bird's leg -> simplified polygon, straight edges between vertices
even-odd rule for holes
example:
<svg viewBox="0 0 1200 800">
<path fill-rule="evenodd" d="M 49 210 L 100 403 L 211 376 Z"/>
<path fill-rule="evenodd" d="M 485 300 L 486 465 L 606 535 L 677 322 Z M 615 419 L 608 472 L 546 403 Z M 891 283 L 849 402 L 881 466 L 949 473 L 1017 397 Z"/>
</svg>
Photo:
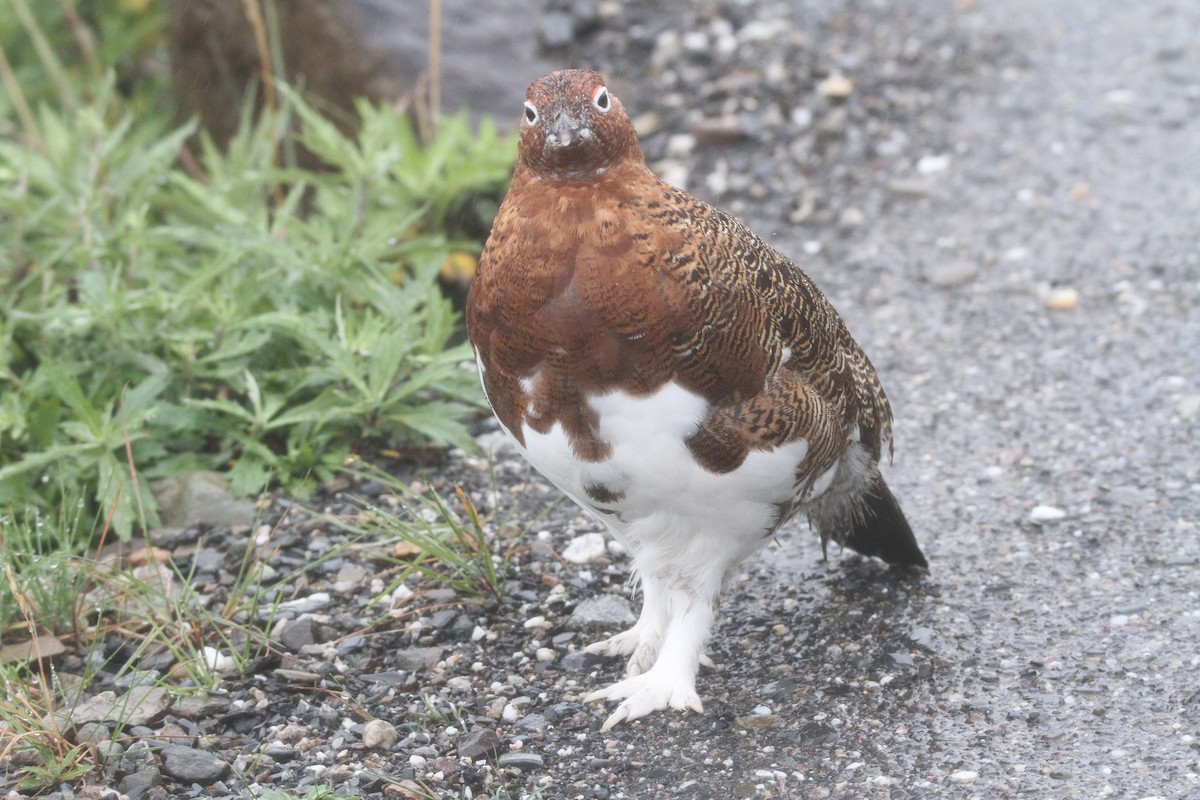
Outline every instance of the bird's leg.
<svg viewBox="0 0 1200 800">
<path fill-rule="evenodd" d="M 634 676 L 644 673 L 653 665 L 658 656 L 669 619 L 666 598 L 666 588 L 657 576 L 647 574 L 642 576 L 642 607 L 638 620 L 632 628 L 586 647 L 586 652 L 604 655 L 630 656 L 627 666 L 626 675 Z"/>
<path fill-rule="evenodd" d="M 603 730 L 607 730 L 624 721 L 640 718 L 654 711 L 668 708 L 691 709 L 702 714 L 703 708 L 695 689 L 695 681 L 706 641 L 714 621 L 716 592 L 704 593 L 664 586 L 665 604 L 669 618 L 658 657 L 647 671 L 630 677 L 586 696 L 584 701 L 607 700 L 623 700 L 604 723 Z"/>
</svg>

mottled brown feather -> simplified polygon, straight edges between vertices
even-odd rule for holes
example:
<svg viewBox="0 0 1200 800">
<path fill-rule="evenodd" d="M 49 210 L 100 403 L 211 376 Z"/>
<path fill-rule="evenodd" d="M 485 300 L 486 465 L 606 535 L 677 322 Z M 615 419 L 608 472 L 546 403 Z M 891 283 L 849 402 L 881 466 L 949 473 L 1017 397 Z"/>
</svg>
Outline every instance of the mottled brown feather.
<svg viewBox="0 0 1200 800">
<path fill-rule="evenodd" d="M 513 183 L 499 211 L 471 288 L 467 312 L 468 331 L 482 363 L 484 388 L 500 421 L 520 441 L 523 424 L 541 432 L 560 422 L 579 458 L 599 461 L 611 452 L 585 399 L 590 394 L 616 389 L 642 396 L 673 380 L 708 399 L 712 410 L 687 444 L 700 464 L 718 474 L 736 469 L 750 452 L 805 438 L 810 448 L 796 475 L 798 494 L 837 460 L 857 428 L 862 445 L 876 462 L 891 436 L 891 409 L 873 367 L 830 304 L 801 269 L 733 218 L 662 181 L 647 168 L 629 119 L 616 97 L 608 114 L 597 113 L 589 102 L 601 76 L 584 70 L 555 73 L 532 84 L 527 96 L 544 118 L 563 110 L 587 121 L 596 139 L 571 148 L 548 147 L 544 127 L 524 125 Z M 536 375 L 532 397 L 521 384 Z"/>
</svg>

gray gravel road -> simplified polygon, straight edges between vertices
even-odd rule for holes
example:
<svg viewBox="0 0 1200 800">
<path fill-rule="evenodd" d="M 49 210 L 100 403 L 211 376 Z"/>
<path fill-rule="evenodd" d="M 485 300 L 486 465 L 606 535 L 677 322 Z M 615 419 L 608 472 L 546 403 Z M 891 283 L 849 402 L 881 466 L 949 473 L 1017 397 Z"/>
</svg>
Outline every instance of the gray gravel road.
<svg viewBox="0 0 1200 800">
<path fill-rule="evenodd" d="M 897 456 L 890 478 L 931 558 L 932 573 L 919 587 L 869 583 L 866 568 L 833 567 L 813 584 L 811 541 L 788 540 L 772 566 L 757 566 L 726 611 L 732 620 L 786 614 L 792 585 L 799 593 L 791 661 L 759 663 L 828 688 L 790 696 L 771 710 L 808 719 L 784 726 L 832 744 L 788 770 L 770 762 L 772 753 L 741 754 L 727 775 L 770 785 L 770 773 L 796 797 L 964 796 L 1179 798 L 1200 796 L 1200 294 L 1200 3 L 1176 1 L 983 0 L 958 24 L 1001 37 L 1017 58 L 978 71 L 946 121 L 945 146 L 895 180 L 919 179 L 929 192 L 892 202 L 868 220 L 872 233 L 847 247 L 830 246 L 806 261 L 876 362 L 897 408 Z M 867 289 L 862 275 L 884 264 L 878 283 Z M 726 663 L 749 657 L 727 641 Z M 891 665 L 876 657 L 895 642 Z M 736 641 L 738 621 L 724 627 Z M 839 683 L 839 669 L 858 677 Z"/>
</svg>

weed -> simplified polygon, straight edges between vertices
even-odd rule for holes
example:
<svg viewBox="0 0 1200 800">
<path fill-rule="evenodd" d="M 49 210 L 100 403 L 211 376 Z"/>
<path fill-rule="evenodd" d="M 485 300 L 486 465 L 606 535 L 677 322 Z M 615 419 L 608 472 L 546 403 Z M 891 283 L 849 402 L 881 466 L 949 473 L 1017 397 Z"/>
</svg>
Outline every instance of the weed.
<svg viewBox="0 0 1200 800">
<path fill-rule="evenodd" d="M 61 486 L 86 487 L 90 507 L 112 512 L 112 528 L 125 539 L 136 526 L 159 522 L 147 480 L 194 469 L 223 469 L 238 494 L 255 494 L 275 481 L 298 493 L 335 474 L 360 441 L 373 438 L 399 446 L 428 440 L 471 446 L 462 421 L 481 402 L 467 346 L 450 344 L 458 331 L 456 313 L 435 286 L 442 264 L 479 246 L 455 232 L 485 226 L 515 156 L 515 140 L 486 124 L 473 129 L 464 116 L 442 120 L 435 139 L 424 144 L 404 115 L 390 106 L 357 105 L 358 133 L 347 136 L 281 83 L 274 107 L 253 118 L 247 103 L 244 125 L 224 152 L 204 140 L 189 172 L 177 159 L 196 129 L 168 130 L 164 117 L 139 114 L 103 70 L 71 70 L 32 46 L 17 50 L 64 78 L 45 83 L 36 110 L 7 129 L 24 131 L 21 139 L 3 137 L 6 121 L 0 117 L 0 330 L 0 506 L 53 508 Z M 301 145 L 325 163 L 321 172 L 304 171 L 282 160 L 287 143 Z M 29 64 L 16 64 L 3 74 L 17 81 Z M 124 466 L 139 464 L 144 481 Z M 35 16 L 21 24 L 47 26 Z"/>
<path fill-rule="evenodd" d="M 413 575 L 420 576 L 453 589 L 464 598 L 502 598 L 509 564 L 521 548 L 529 527 L 518 530 L 505 519 L 488 523 L 482 518 L 473 500 L 460 486 L 454 487 L 456 509 L 436 492 L 426 487 L 417 490 L 382 470 L 363 465 L 356 473 L 385 487 L 383 506 L 359 499 L 363 514 L 353 519 L 335 519 L 331 522 L 362 537 L 400 545 L 402 555 L 395 560 L 401 571 L 380 596 L 386 596 Z M 542 512 L 550 513 L 553 504 Z"/>
</svg>

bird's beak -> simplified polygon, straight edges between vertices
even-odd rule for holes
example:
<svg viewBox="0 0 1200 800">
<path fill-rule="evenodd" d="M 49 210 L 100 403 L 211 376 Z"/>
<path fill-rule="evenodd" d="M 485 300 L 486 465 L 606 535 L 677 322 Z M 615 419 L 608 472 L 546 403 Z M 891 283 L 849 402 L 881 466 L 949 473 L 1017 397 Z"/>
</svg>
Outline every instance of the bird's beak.
<svg viewBox="0 0 1200 800">
<path fill-rule="evenodd" d="M 556 147 L 569 147 L 574 141 L 588 138 L 591 134 L 590 129 L 583 125 L 577 120 L 566 114 L 561 114 L 554 121 L 550 127 L 546 140 L 549 145 Z"/>
</svg>

